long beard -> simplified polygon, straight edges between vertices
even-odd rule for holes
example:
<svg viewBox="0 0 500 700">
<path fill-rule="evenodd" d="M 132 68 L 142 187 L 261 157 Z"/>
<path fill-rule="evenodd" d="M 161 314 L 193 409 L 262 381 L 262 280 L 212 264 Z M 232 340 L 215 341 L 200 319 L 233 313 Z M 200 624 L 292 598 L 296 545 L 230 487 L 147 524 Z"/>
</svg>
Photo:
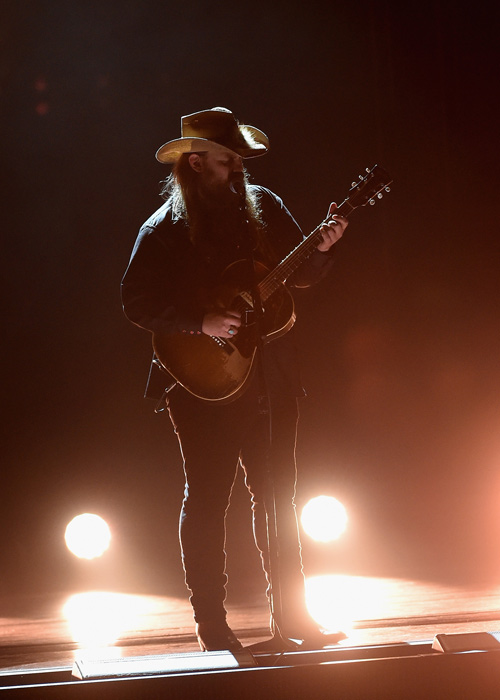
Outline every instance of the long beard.
<svg viewBox="0 0 500 700">
<path fill-rule="evenodd" d="M 207 188 L 201 193 L 199 183 L 192 176 L 189 180 L 179 175 L 169 184 L 169 193 L 174 212 L 187 224 L 187 234 L 192 243 L 198 246 L 202 246 L 212 222 L 217 220 L 229 222 L 241 220 L 241 195 L 231 191 L 229 183 L 215 188 Z M 249 186 L 249 175 L 244 170 L 242 180 L 246 197 L 246 213 L 256 244 L 256 249 L 262 249 L 264 261 L 271 256 L 271 251 L 267 251 L 268 246 L 262 236 L 261 230 L 262 224 L 260 201 L 258 193 Z M 190 167 L 187 173 L 192 174 Z"/>
<path fill-rule="evenodd" d="M 222 208 L 226 210 L 235 211 L 241 208 L 241 196 L 237 190 L 228 183 L 220 183 L 212 184 L 201 183 L 197 190 L 198 205 L 202 208 L 215 209 L 220 209 Z M 245 175 L 237 180 L 238 186 L 243 189 L 246 198 L 248 195 L 247 184 L 247 178 Z"/>
</svg>

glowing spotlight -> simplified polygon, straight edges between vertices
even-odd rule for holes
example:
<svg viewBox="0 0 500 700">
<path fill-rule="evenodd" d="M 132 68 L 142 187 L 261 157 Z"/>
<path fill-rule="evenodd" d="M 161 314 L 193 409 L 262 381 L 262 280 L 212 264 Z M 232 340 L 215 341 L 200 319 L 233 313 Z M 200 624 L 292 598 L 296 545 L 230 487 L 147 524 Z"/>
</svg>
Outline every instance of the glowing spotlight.
<svg viewBox="0 0 500 700">
<path fill-rule="evenodd" d="M 301 517 L 301 523 L 306 533 L 313 539 L 318 541 L 327 542 L 338 538 L 344 531 L 346 527 L 348 518 L 344 507 L 336 498 L 325 496 L 319 496 L 312 499 L 304 506 Z"/>
<path fill-rule="evenodd" d="M 93 559 L 101 556 L 108 549 L 111 538 L 110 530 L 107 524 L 100 516 L 88 513 L 84 513 L 73 518 L 66 528 L 65 535 L 66 544 L 69 550 L 76 556 L 80 558 Z"/>
</svg>

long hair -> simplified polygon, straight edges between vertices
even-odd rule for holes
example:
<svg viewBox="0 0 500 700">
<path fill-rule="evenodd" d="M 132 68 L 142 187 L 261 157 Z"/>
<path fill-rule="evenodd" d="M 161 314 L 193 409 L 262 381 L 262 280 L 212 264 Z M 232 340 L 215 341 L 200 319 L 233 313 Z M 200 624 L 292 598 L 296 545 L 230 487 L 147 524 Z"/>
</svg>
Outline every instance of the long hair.
<svg viewBox="0 0 500 700">
<path fill-rule="evenodd" d="M 173 217 L 183 219 L 188 225 L 193 217 L 195 207 L 197 186 L 196 182 L 197 174 L 190 165 L 189 160 L 189 154 L 182 154 L 179 159 L 175 162 L 171 173 L 166 180 L 162 182 L 161 196 L 170 201 Z"/>
<path fill-rule="evenodd" d="M 166 180 L 162 182 L 161 196 L 170 202 L 173 217 L 183 220 L 189 228 L 189 236 L 192 242 L 196 244 L 202 232 L 203 213 L 198 192 L 198 173 L 194 171 L 189 162 L 189 154 L 185 153 L 181 155 L 174 165 L 171 173 Z M 262 215 L 258 194 L 248 187 L 248 173 L 243 171 L 245 187 L 247 212 L 251 228 L 256 241 L 256 248 L 260 250 L 266 258 L 269 257 L 268 245 L 263 241 L 262 230 L 263 226 Z"/>
</svg>

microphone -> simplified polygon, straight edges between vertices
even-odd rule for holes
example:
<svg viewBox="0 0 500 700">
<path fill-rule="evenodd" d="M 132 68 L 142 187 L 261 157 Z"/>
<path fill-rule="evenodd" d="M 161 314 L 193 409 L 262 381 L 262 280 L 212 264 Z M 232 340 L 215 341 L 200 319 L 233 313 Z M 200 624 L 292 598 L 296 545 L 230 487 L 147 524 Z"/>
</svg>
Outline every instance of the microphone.
<svg viewBox="0 0 500 700">
<path fill-rule="evenodd" d="M 230 189 L 234 194 L 242 196 L 246 195 L 245 189 L 245 185 L 243 175 L 243 173 L 237 173 L 233 173 L 230 179 L 229 185 Z"/>
</svg>

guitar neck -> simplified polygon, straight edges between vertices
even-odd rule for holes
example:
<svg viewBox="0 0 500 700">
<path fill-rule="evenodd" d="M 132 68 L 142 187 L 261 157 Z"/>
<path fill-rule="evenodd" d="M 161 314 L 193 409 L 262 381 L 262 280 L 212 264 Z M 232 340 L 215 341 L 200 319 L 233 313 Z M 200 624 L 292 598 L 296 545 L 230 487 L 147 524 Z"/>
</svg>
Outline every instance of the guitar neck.
<svg viewBox="0 0 500 700">
<path fill-rule="evenodd" d="M 282 284 L 286 282 L 293 273 L 312 253 L 321 241 L 321 229 L 332 218 L 328 215 L 295 249 L 291 251 L 281 263 L 260 282 L 259 291 L 262 300 L 266 301 Z M 367 175 L 359 178 L 358 182 L 353 182 L 348 196 L 337 208 L 336 213 L 344 217 L 349 216 L 357 207 L 375 203 L 376 199 L 381 199 L 383 190 L 390 192 L 389 186 L 392 182 L 388 173 L 376 164 L 371 170 L 367 168 Z"/>
<path fill-rule="evenodd" d="M 332 217 L 327 216 L 300 244 L 287 255 L 282 262 L 259 283 L 259 292 L 262 300 L 265 301 L 285 282 L 312 253 L 316 249 L 322 238 L 321 229 L 328 221 Z M 346 217 L 355 209 L 349 203 L 349 198 L 347 198 L 337 207 L 336 213 Z"/>
</svg>

